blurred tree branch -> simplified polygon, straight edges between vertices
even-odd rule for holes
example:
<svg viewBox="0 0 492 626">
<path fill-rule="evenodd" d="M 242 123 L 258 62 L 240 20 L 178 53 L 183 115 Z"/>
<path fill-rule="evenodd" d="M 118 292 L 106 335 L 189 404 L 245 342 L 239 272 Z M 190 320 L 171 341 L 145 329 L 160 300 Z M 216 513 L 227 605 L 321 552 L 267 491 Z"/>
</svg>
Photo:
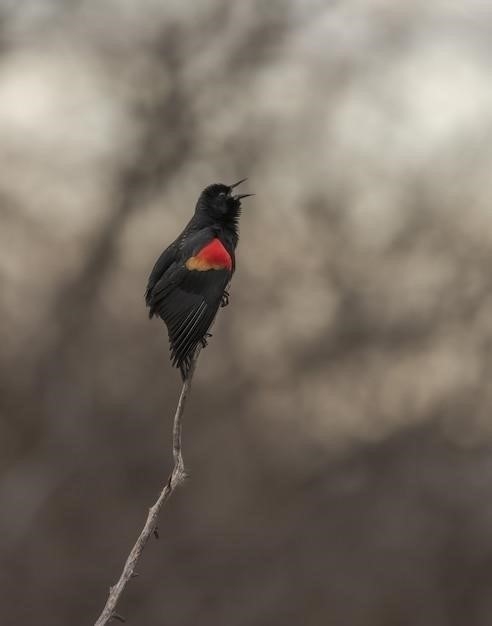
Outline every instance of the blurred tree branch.
<svg viewBox="0 0 492 626">
<path fill-rule="evenodd" d="M 123 570 L 117 583 L 110 588 L 108 599 L 102 612 L 94 626 L 104 626 L 114 619 L 124 621 L 115 611 L 118 602 L 128 582 L 135 575 L 135 570 L 149 537 L 154 533 L 157 538 L 157 522 L 160 511 L 175 489 L 183 483 L 186 477 L 182 452 L 181 436 L 182 430 L 182 418 L 187 397 L 190 390 L 198 356 L 201 349 L 199 346 L 194 357 L 187 377 L 183 384 L 174 418 L 173 429 L 173 451 L 174 465 L 171 473 L 156 502 L 150 509 L 144 526 L 125 563 Z"/>
<path fill-rule="evenodd" d="M 97 295 L 105 285 L 116 255 L 118 238 L 127 221 L 145 199 L 162 190 L 185 163 L 193 149 L 193 132 L 195 123 L 183 85 L 183 68 L 185 61 L 181 52 L 177 25 L 165 23 L 158 37 L 145 51 L 151 61 L 168 80 L 169 89 L 147 88 L 148 97 L 142 103 L 139 96 L 145 85 L 135 94 L 135 120 L 139 120 L 140 134 L 133 154 L 126 159 L 114 182 L 113 198 L 106 221 L 96 235 L 76 276 L 62 283 L 53 299 L 51 317 L 56 320 L 56 334 L 40 358 L 33 380 L 33 394 L 42 399 L 42 410 L 46 424 L 45 436 L 36 452 L 27 464 L 23 459 L 0 483 L 0 502 L 8 501 L 14 493 L 24 491 L 25 485 L 35 480 L 39 483 L 35 496 L 22 501 L 21 523 L 4 522 L 1 526 L 0 543 L 7 537 L 9 542 L 20 537 L 42 504 L 70 474 L 71 470 L 84 455 L 77 456 L 71 451 L 67 457 L 59 443 L 73 437 L 81 443 L 90 437 L 87 421 L 82 418 L 80 402 L 71 400 L 77 393 L 74 387 L 65 389 L 66 396 L 64 420 L 56 420 L 60 389 L 52 387 L 52 381 L 62 379 L 78 365 L 77 347 L 85 343 L 91 326 L 91 314 L 97 302 Z M 94 453 L 97 440 L 90 443 Z M 60 464 L 55 470 L 51 464 Z"/>
</svg>

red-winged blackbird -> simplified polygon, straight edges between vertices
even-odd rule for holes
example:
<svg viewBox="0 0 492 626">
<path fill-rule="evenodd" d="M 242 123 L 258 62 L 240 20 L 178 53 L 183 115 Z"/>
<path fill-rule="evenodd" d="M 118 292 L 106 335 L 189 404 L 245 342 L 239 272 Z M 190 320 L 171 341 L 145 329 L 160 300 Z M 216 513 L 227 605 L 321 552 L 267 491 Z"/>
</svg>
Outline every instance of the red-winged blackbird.
<svg viewBox="0 0 492 626">
<path fill-rule="evenodd" d="M 243 179 L 233 185 L 213 184 L 205 188 L 198 200 L 193 217 L 180 235 L 159 257 L 149 277 L 145 298 L 150 318 L 157 313 L 167 325 L 173 365 L 180 368 L 183 379 L 187 376 L 193 357 L 199 343 L 205 346 L 209 330 L 220 305 L 226 306 L 229 296 L 227 289 L 235 269 L 235 251 L 238 241 L 238 224 L 241 211 L 241 199 L 254 194 L 232 195 L 232 190 L 247 179 Z"/>
</svg>

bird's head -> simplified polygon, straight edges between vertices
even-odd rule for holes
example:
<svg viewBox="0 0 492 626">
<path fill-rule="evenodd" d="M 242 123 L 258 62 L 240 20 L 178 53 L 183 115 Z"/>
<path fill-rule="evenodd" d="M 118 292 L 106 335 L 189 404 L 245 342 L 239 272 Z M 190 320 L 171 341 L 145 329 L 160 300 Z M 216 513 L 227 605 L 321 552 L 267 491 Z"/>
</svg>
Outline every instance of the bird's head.
<svg viewBox="0 0 492 626">
<path fill-rule="evenodd" d="M 197 211 L 203 211 L 211 217 L 218 219 L 218 220 L 237 217 L 239 215 L 241 206 L 241 199 L 254 195 L 255 194 L 234 194 L 233 190 L 247 179 L 245 178 L 230 186 L 218 183 L 207 186 L 201 194 L 197 204 Z"/>
</svg>

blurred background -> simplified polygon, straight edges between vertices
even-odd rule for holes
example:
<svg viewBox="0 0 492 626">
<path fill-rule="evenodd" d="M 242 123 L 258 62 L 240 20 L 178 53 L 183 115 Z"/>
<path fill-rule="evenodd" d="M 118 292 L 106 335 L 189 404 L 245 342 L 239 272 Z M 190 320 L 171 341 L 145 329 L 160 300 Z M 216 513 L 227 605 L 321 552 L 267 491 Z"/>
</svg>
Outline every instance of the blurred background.
<svg viewBox="0 0 492 626">
<path fill-rule="evenodd" d="M 490 269 L 492 258 L 492 6 L 484 1 L 299 0 L 182 2 L 169 0 L 0 0 L 0 556 L 0 624 L 93 624 L 171 467 L 171 426 L 181 380 L 169 363 L 166 330 L 158 320 L 148 321 L 142 295 L 154 260 L 189 219 L 199 192 L 208 184 L 250 177 L 241 190 L 258 194 L 244 203 L 238 261 L 229 307 L 220 312 L 209 347 L 202 353 L 184 421 L 184 456 L 191 478 L 162 512 L 159 541 L 152 540 L 117 610 L 133 625 L 484 626 L 492 624 L 492 386 L 492 305 Z"/>
</svg>

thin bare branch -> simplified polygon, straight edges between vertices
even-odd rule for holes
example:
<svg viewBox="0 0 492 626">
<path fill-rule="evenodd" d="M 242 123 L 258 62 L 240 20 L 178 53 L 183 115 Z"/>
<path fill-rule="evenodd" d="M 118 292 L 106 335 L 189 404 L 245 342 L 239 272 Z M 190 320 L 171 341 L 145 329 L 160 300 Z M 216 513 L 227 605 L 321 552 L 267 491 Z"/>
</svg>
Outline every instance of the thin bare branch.
<svg viewBox="0 0 492 626">
<path fill-rule="evenodd" d="M 112 619 L 122 619 L 115 611 L 118 602 L 129 580 L 136 575 L 135 570 L 149 537 L 153 534 L 157 537 L 157 522 L 160 511 L 175 489 L 183 483 L 186 477 L 182 452 L 181 436 L 182 430 L 182 418 L 187 397 L 189 393 L 197 359 L 200 351 L 200 346 L 196 352 L 186 379 L 183 384 L 174 418 L 173 429 L 173 447 L 174 467 L 156 502 L 150 509 L 144 526 L 127 559 L 120 577 L 116 584 L 110 588 L 108 599 L 102 612 L 94 626 L 106 626 Z"/>
</svg>

